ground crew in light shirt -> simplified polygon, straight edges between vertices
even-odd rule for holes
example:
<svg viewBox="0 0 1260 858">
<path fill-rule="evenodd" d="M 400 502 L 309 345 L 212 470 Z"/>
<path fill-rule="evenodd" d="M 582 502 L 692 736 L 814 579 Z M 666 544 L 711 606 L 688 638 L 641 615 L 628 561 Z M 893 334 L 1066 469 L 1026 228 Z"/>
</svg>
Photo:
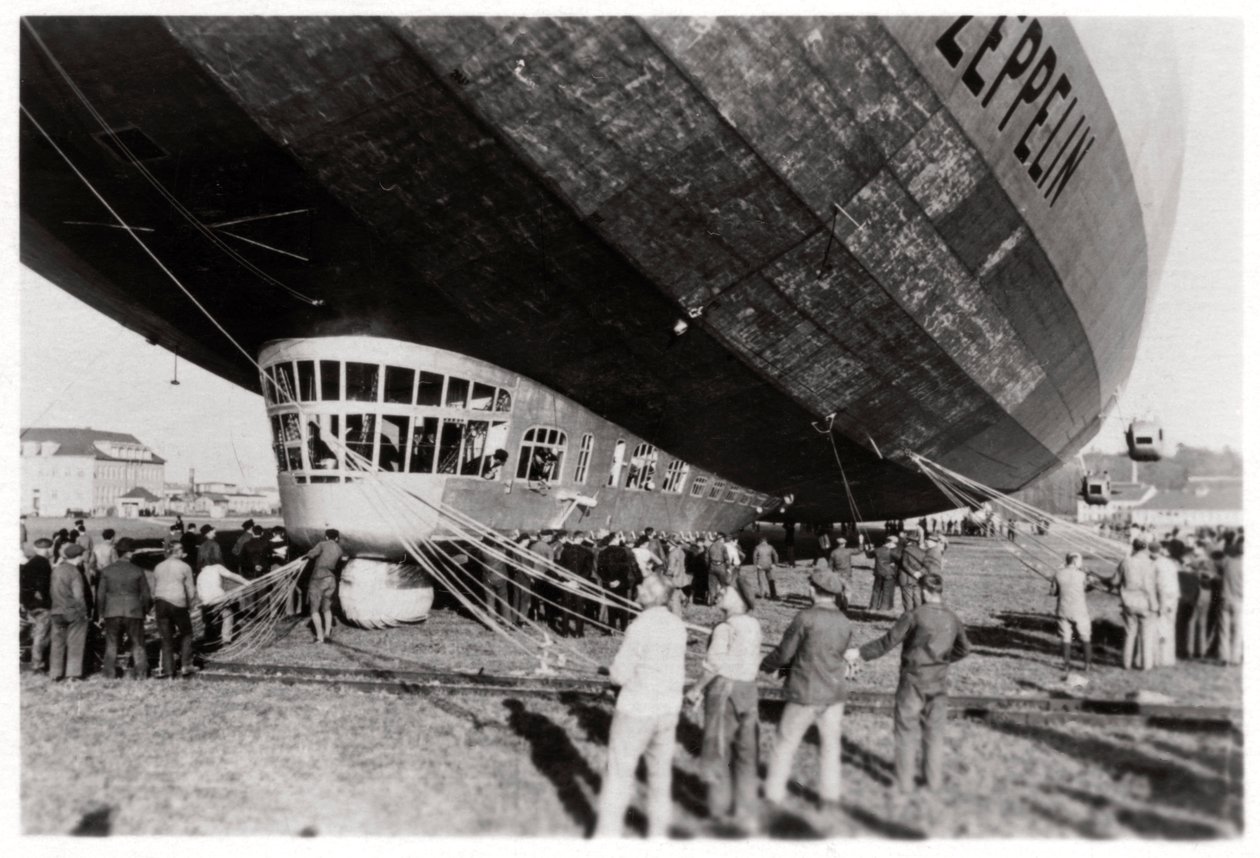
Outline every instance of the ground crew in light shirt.
<svg viewBox="0 0 1260 858">
<path fill-rule="evenodd" d="M 644 609 L 627 627 L 623 643 L 608 671 L 613 684 L 620 687 L 609 737 L 607 765 L 598 802 L 596 837 L 621 836 L 625 814 L 633 792 L 635 771 L 641 756 L 646 758 L 648 783 L 647 812 L 649 838 L 667 835 L 672 808 L 671 785 L 675 737 L 685 681 L 686 630 L 683 622 L 666 608 L 672 588 L 658 575 L 652 574 L 638 586 L 637 599 Z"/>
</svg>

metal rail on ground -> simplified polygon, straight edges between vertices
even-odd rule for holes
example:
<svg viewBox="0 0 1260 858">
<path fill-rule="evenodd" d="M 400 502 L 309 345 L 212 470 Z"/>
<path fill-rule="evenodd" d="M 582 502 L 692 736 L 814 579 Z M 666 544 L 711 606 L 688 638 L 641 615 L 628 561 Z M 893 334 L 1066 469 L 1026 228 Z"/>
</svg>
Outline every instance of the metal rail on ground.
<svg viewBox="0 0 1260 858">
<path fill-rule="evenodd" d="M 491 696 L 511 695 L 552 697 L 566 694 L 598 697 L 609 695 L 612 687 L 606 679 L 502 675 L 454 671 L 300 666 L 209 661 L 199 676 L 202 681 L 305 685 L 399 694 L 469 694 Z M 1242 713 L 1239 707 L 1182 705 L 1064 696 L 984 696 L 950 695 L 950 717 L 1036 724 L 1068 722 L 1101 724 L 1123 722 L 1159 727 L 1212 731 L 1228 730 L 1241 725 Z M 850 712 L 889 714 L 893 707 L 893 694 L 856 688 L 849 693 L 846 708 Z M 761 701 L 772 704 L 784 701 L 783 689 L 763 686 L 760 690 Z"/>
</svg>

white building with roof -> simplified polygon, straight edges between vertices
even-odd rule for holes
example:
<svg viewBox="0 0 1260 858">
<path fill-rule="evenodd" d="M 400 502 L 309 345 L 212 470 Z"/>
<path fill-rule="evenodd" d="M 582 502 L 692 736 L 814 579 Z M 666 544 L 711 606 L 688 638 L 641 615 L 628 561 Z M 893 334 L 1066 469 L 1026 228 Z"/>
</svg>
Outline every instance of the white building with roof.
<svg viewBox="0 0 1260 858">
<path fill-rule="evenodd" d="M 64 516 L 73 514 L 104 515 L 118 510 L 120 498 L 138 487 L 159 497 L 163 491 L 166 461 L 132 435 L 84 428 L 29 428 L 22 430 L 20 437 L 21 484 L 20 502 L 23 513 L 44 516 Z"/>
<path fill-rule="evenodd" d="M 1191 477 L 1187 486 L 1183 490 L 1159 492 L 1132 510 L 1132 518 L 1135 523 L 1160 531 L 1174 527 L 1193 528 L 1204 526 L 1240 527 L 1244 524 L 1242 481 L 1241 477 L 1222 477 L 1200 478 Z"/>
</svg>

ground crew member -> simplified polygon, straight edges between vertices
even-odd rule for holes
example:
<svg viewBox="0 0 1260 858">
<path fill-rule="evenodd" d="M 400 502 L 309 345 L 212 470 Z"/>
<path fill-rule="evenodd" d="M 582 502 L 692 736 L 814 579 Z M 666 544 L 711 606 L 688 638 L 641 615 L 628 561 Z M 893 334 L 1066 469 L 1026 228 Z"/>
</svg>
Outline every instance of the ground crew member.
<svg viewBox="0 0 1260 858">
<path fill-rule="evenodd" d="M 1211 648 L 1212 640 L 1210 633 L 1211 612 L 1217 575 L 1215 564 L 1211 560 L 1203 543 L 1199 542 L 1194 546 L 1192 558 L 1189 562 L 1190 568 L 1194 570 L 1199 584 L 1197 597 L 1187 630 L 1187 654 L 1196 658 L 1206 658 Z"/>
<path fill-rule="evenodd" d="M 936 790 L 942 786 L 944 777 L 943 758 L 948 695 L 948 666 L 968 656 L 970 649 L 962 621 L 942 603 L 943 579 L 937 574 L 923 574 L 921 584 L 923 603 L 913 610 L 903 613 L 885 635 L 846 652 L 845 659 L 855 666 L 859 658 L 868 662 L 902 644 L 900 678 L 895 698 L 894 728 L 896 777 L 900 791 L 909 792 L 914 786 L 915 758 L 921 736 L 924 778 L 929 789 Z"/>
<path fill-rule="evenodd" d="M 134 543 L 129 537 L 120 538 L 115 547 L 119 559 L 100 571 L 96 594 L 97 616 L 103 620 L 106 639 L 103 664 L 105 678 L 111 680 L 117 678 L 117 657 L 124 632 L 129 640 L 132 658 L 132 679 L 143 679 L 148 677 L 148 668 L 144 634 L 144 619 L 152 605 L 152 594 L 144 570 L 130 561 Z"/>
<path fill-rule="evenodd" d="M 647 759 L 647 816 L 649 837 L 664 837 L 668 831 L 672 807 L 671 784 L 675 737 L 685 681 L 686 628 L 681 620 L 666 609 L 671 587 L 655 573 L 638 586 L 637 600 L 644 610 L 628 626 L 623 642 L 608 672 L 613 684 L 620 687 L 609 736 L 607 765 L 599 797 L 595 836 L 621 836 L 640 757 Z"/>
<path fill-rule="evenodd" d="M 52 549 L 52 541 L 46 538 L 38 538 L 33 544 L 33 554 L 21 568 L 19 578 L 20 603 L 31 625 L 30 636 L 31 640 L 30 663 L 35 671 L 47 670 L 51 617 L 49 611 L 51 604 L 50 594 L 52 579 L 52 567 L 49 559 Z"/>
<path fill-rule="evenodd" d="M 704 694 L 704 735 L 701 758 L 703 777 L 708 786 L 709 816 L 718 820 L 731 817 L 736 826 L 748 833 L 756 827 L 757 773 L 759 737 L 758 698 L 756 680 L 761 658 L 760 648 L 762 637 L 760 623 L 751 615 L 756 603 L 750 584 L 742 577 L 737 577 L 734 584 L 723 589 L 718 599 L 725 618 L 712 631 L 700 678 L 685 695 L 686 703 L 696 705 Z"/>
<path fill-rule="evenodd" d="M 239 573 L 241 571 L 243 547 L 253 538 L 253 528 L 255 524 L 253 519 L 247 519 L 242 525 L 242 531 L 234 543 L 231 549 L 231 554 L 234 559 L 234 566 Z"/>
<path fill-rule="evenodd" d="M 892 611 L 895 606 L 896 579 L 899 560 L 898 547 L 898 537 L 890 534 L 886 536 L 884 544 L 876 548 L 866 548 L 864 552 L 867 557 L 873 558 L 874 562 L 872 589 L 868 609 L 872 611 Z"/>
<path fill-rule="evenodd" d="M 929 534 L 925 542 L 924 569 L 926 573 L 938 574 L 943 576 L 944 556 L 948 543 L 941 534 L 934 532 Z"/>
<path fill-rule="evenodd" d="M 216 539 L 217 531 L 213 525 L 205 524 L 200 528 L 201 541 L 198 547 L 196 558 L 196 566 L 198 570 L 208 565 L 223 565 L 224 561 L 222 551 Z"/>
<path fill-rule="evenodd" d="M 64 543 L 61 549 L 60 560 L 52 570 L 50 588 L 51 598 L 50 617 L 51 635 L 49 676 L 54 682 L 66 678 L 78 682 L 82 677 L 90 611 L 82 570 L 85 552 L 82 546 L 75 543 Z"/>
<path fill-rule="evenodd" d="M 508 569 L 505 552 L 505 547 L 501 546 L 495 538 L 488 534 L 483 538 L 482 560 L 483 568 L 483 584 L 487 601 L 501 620 L 510 626 L 512 624 L 511 595 L 508 587 L 510 574 Z"/>
<path fill-rule="evenodd" d="M 608 592 L 623 599 L 629 599 L 642 579 L 639 575 L 639 567 L 631 551 L 625 547 L 623 538 L 618 532 L 608 536 L 605 543 L 596 560 L 596 568 L 601 584 Z M 614 629 L 625 629 L 629 621 L 629 611 L 618 602 L 608 607 L 608 625 Z"/>
<path fill-rule="evenodd" d="M 1176 662 L 1176 619 L 1181 597 L 1180 590 L 1180 564 L 1170 556 L 1169 550 L 1154 539 L 1148 544 L 1155 570 L 1155 586 L 1159 613 L 1155 616 L 1157 642 L 1155 662 L 1157 666 L 1174 666 Z"/>
<path fill-rule="evenodd" d="M 926 552 L 922 544 L 916 540 L 909 540 L 902 549 L 899 561 L 899 574 L 898 581 L 902 597 L 903 612 L 912 611 L 922 603 L 920 580 L 926 570 Z"/>
<path fill-rule="evenodd" d="M 1241 664 L 1243 640 L 1242 584 L 1243 540 L 1237 539 L 1227 548 L 1221 579 L 1221 587 L 1220 646 L 1219 655 L 1222 661 L 1231 665 Z"/>
<path fill-rule="evenodd" d="M 1149 670 L 1155 666 L 1157 593 L 1155 587 L 1155 569 L 1148 555 L 1146 537 L 1138 536 L 1132 540 L 1133 553 L 1118 564 L 1117 574 L 1125 632 L 1123 663 L 1125 670 L 1137 667 Z"/>
<path fill-rule="evenodd" d="M 852 587 L 852 552 L 848 547 L 846 539 L 840 536 L 828 556 L 828 563 L 830 570 L 838 574 L 844 583 L 844 592 L 838 596 L 839 606 L 843 609 L 848 609 Z M 860 532 L 858 533 L 859 551 L 863 544 L 864 538 Z"/>
<path fill-rule="evenodd" d="M 116 561 L 118 556 L 114 543 L 115 531 L 111 528 L 107 528 L 102 533 L 102 541 L 96 544 L 93 550 L 97 570 L 102 570 Z"/>
<path fill-rule="evenodd" d="M 779 562 L 778 554 L 774 547 L 770 546 L 766 537 L 761 536 L 753 551 L 753 562 L 756 569 L 757 583 L 756 597 L 761 598 L 778 599 L 773 573 L 774 566 Z"/>
<path fill-rule="evenodd" d="M 1071 670 L 1071 649 L 1074 629 L 1082 644 L 1084 672 L 1089 673 L 1092 668 L 1092 624 L 1086 600 L 1086 591 L 1092 588 L 1087 584 L 1087 573 L 1082 567 L 1082 555 L 1075 552 L 1066 555 L 1064 566 L 1054 575 L 1053 584 L 1057 598 L 1056 613 L 1062 646 L 1064 674 Z"/>
<path fill-rule="evenodd" d="M 582 581 L 593 584 L 595 576 L 595 554 L 584 533 L 578 531 L 571 534 L 566 533 L 556 559 L 557 563 Z M 578 583 L 569 581 L 562 583 L 560 601 L 565 610 L 559 617 L 561 634 L 584 637 L 586 620 L 593 605 L 583 594 Z"/>
<path fill-rule="evenodd" d="M 161 642 L 161 667 L 158 678 L 173 678 L 175 674 L 174 654 L 176 642 L 180 648 L 180 670 L 185 677 L 194 674 L 193 653 L 193 633 L 190 611 L 196 600 L 196 590 L 193 579 L 193 572 L 187 561 L 183 542 L 172 543 L 170 556 L 154 569 L 154 610 Z"/>
<path fill-rule="evenodd" d="M 331 608 L 337 585 L 336 570 L 345 554 L 339 543 L 340 535 L 338 529 L 330 528 L 325 531 L 325 539 L 312 548 L 304 557 L 315 559 L 307 591 L 310 614 L 316 643 L 325 643 L 331 631 L 332 621 Z"/>
<path fill-rule="evenodd" d="M 768 802 L 778 806 L 785 800 L 788 779 L 799 744 L 810 726 L 817 722 L 820 739 L 818 792 L 824 807 L 838 806 L 841 792 L 841 731 L 847 690 L 845 653 L 851 639 L 851 624 L 834 600 L 845 587 L 837 574 L 825 569 L 814 569 L 809 578 L 812 606 L 801 611 L 791 621 L 778 647 L 762 660 L 760 668 L 765 673 L 787 668 L 786 703 L 781 717 L 765 783 L 765 796 Z"/>
<path fill-rule="evenodd" d="M 667 539 L 665 578 L 672 588 L 669 610 L 677 616 L 682 617 L 684 604 L 687 600 L 692 582 L 692 575 L 687 569 L 687 555 L 682 545 L 681 538 L 676 534 L 670 534 Z"/>
<path fill-rule="evenodd" d="M 730 583 L 731 572 L 728 552 L 725 545 L 724 534 L 718 532 L 706 550 L 706 555 L 708 567 L 708 604 L 712 605 L 716 603 L 717 596 L 721 589 Z"/>
<path fill-rule="evenodd" d="M 95 545 L 94 541 L 87 531 L 84 519 L 76 519 L 74 530 L 71 534 L 72 539 L 84 549 L 84 570 L 90 583 L 95 586 L 96 577 L 100 569 L 97 565 L 94 549 Z"/>
<path fill-rule="evenodd" d="M 266 575 L 270 568 L 270 550 L 263 536 L 264 530 L 261 526 L 255 525 L 251 534 L 251 538 L 242 545 L 238 572 L 246 578 L 252 580 Z"/>
<path fill-rule="evenodd" d="M 247 585 L 249 580 L 231 571 L 222 565 L 212 564 L 202 568 L 196 578 L 196 586 L 197 600 L 201 603 L 203 620 L 209 636 L 224 646 L 233 640 L 235 614 L 240 602 L 228 599 L 228 590 L 224 585 L 224 581 L 233 582 L 234 588 Z"/>
</svg>

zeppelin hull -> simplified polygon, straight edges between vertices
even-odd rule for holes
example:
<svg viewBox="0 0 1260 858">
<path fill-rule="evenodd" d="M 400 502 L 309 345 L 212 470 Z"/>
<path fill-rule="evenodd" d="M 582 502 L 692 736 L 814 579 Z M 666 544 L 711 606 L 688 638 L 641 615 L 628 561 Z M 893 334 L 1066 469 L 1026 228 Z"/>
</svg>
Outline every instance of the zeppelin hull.
<svg viewBox="0 0 1260 858">
<path fill-rule="evenodd" d="M 1016 489 L 1075 453 L 1094 433 L 1105 400 L 1131 366 L 1146 295 L 1146 240 L 1132 177 L 1109 107 L 1069 26 L 1052 21 L 915 19 L 173 19 L 33 19 L 42 44 L 22 35 L 23 102 L 134 224 L 155 225 L 150 238 L 248 351 L 273 338 L 369 334 L 448 349 L 524 375 L 694 465 L 761 493 L 796 496 L 796 516 L 823 521 L 851 515 L 838 458 L 863 518 L 909 515 L 945 506 L 945 500 L 896 453 L 908 448 L 1001 489 Z M 22 124 L 23 259 L 35 269 L 146 334 L 249 388 L 257 377 L 120 232 L 69 224 L 100 217 L 99 208 L 33 127 Z M 111 127 L 136 129 L 162 153 L 144 164 L 201 223 L 226 223 L 241 236 L 217 236 L 274 279 L 324 304 L 316 307 L 260 278 L 194 229 L 172 221 L 170 201 L 100 141 L 101 128 L 48 57 L 53 55 Z M 159 92 L 149 82 L 155 68 L 167 83 Z"/>
</svg>

